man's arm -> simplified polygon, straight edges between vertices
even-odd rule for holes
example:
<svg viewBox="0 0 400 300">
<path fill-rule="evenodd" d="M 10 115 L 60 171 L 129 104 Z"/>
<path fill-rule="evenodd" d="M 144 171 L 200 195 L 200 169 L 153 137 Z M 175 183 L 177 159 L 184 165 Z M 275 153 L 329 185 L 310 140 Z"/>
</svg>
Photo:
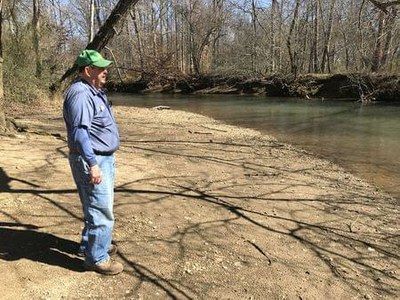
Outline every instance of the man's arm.
<svg viewBox="0 0 400 300">
<path fill-rule="evenodd" d="M 94 184 L 99 184 L 102 180 L 102 173 L 97 163 L 95 155 L 92 148 L 89 136 L 88 128 L 84 126 L 80 126 L 75 128 L 74 133 L 74 141 L 78 148 L 79 153 L 83 156 L 84 160 L 89 164 L 90 168 L 90 172 L 91 178 L 90 182 Z"/>
<path fill-rule="evenodd" d="M 72 130 L 72 135 L 73 143 L 83 158 L 88 164 L 90 168 L 90 183 L 97 184 L 102 181 L 102 174 L 97 162 L 91 143 L 89 130 L 94 116 L 94 110 L 91 104 L 90 98 L 86 96 L 86 89 L 77 87 L 77 89 L 71 90 L 67 96 L 68 100 L 65 105 L 66 118 L 73 129 Z"/>
</svg>

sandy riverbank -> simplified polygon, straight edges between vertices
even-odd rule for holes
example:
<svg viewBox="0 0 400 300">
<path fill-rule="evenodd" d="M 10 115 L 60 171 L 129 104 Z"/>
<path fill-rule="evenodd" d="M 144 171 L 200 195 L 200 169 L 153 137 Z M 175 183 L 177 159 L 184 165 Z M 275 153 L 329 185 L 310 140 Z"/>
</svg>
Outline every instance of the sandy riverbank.
<svg viewBox="0 0 400 300">
<path fill-rule="evenodd" d="M 115 211 L 116 223 L 114 240 L 120 250 L 117 259 L 125 265 L 126 272 L 113 278 L 83 271 L 80 258 L 74 255 L 81 228 L 79 203 L 70 174 L 66 158 L 65 134 L 61 117 L 54 113 L 34 115 L 17 120 L 29 133 L 0 137 L 0 188 L 0 246 L 2 299 L 112 298 L 148 299 L 396 299 L 400 293 L 399 226 L 399 212 L 395 200 L 335 165 L 252 130 L 229 126 L 202 116 L 178 111 L 116 107 L 116 113 L 123 140 L 118 156 Z"/>
</svg>

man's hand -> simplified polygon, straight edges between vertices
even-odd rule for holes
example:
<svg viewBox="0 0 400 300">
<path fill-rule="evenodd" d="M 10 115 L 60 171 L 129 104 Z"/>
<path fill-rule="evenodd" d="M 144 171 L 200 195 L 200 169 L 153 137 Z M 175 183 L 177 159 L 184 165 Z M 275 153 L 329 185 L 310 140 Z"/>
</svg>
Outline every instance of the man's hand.
<svg viewBox="0 0 400 300">
<path fill-rule="evenodd" d="M 100 184 L 102 180 L 103 175 L 102 174 L 101 170 L 98 165 L 93 165 L 95 166 L 90 167 L 90 176 L 91 174 L 90 182 L 93 184 Z"/>
</svg>

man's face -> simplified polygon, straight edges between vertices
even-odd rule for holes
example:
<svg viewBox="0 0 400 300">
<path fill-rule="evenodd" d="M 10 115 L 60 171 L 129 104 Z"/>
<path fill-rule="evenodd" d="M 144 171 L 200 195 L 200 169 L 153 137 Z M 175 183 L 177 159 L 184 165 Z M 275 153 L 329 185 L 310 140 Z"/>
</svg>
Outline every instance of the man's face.
<svg viewBox="0 0 400 300">
<path fill-rule="evenodd" d="M 103 87 L 105 85 L 107 78 L 107 76 L 108 72 L 106 68 L 102 68 L 93 66 L 88 66 L 87 69 L 87 75 L 88 75 L 90 79 L 90 83 L 96 88 L 98 89 Z"/>
</svg>

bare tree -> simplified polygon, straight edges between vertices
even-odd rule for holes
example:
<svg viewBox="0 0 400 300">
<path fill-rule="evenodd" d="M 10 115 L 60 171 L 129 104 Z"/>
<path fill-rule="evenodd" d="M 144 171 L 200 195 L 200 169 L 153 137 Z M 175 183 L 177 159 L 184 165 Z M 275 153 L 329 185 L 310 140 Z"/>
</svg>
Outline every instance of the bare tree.
<svg viewBox="0 0 400 300">
<path fill-rule="evenodd" d="M 251 51 L 251 69 L 255 71 L 257 71 L 257 65 L 258 67 L 257 60 L 258 60 L 257 49 L 258 42 L 257 35 L 257 19 L 256 2 L 257 1 L 253 0 L 251 2 L 251 21 L 253 32 L 253 39 Z"/>
<path fill-rule="evenodd" d="M 336 1 L 337 0 L 332 0 L 330 1 L 329 14 L 327 27 L 328 28 L 324 29 L 324 41 L 321 66 L 321 71 L 325 73 L 325 69 L 327 66 L 327 70 L 330 74 L 331 71 L 330 58 L 330 52 L 331 38 L 333 22 L 333 17 Z M 321 14 L 322 16 L 322 11 Z"/>
<path fill-rule="evenodd" d="M 397 16 L 397 9 L 393 8 L 391 11 L 386 13 L 382 10 L 378 12 L 378 23 L 377 28 L 378 28 L 376 41 L 375 48 L 372 60 L 371 71 L 376 72 L 380 70 L 385 64 L 387 60 L 388 54 L 392 39 L 395 19 Z"/>
<path fill-rule="evenodd" d="M 96 13 L 95 8 L 96 8 L 95 4 L 95 0 L 90 0 L 90 20 L 89 25 L 90 23 L 89 34 L 89 43 L 93 40 L 95 32 L 95 17 Z"/>
<path fill-rule="evenodd" d="M 277 44 L 277 36 L 276 32 L 278 31 L 277 21 L 279 12 L 277 0 L 272 0 L 271 5 L 271 21 L 270 26 L 271 38 L 270 51 L 271 67 L 270 69 L 273 74 L 276 70 L 276 49 L 278 45 Z"/>
<path fill-rule="evenodd" d="M 271 1 L 251 0 L 156 0 L 146 1 L 128 0 L 78 0 L 74 1 L 54 0 L 3 0 L 4 24 L 3 28 L 5 65 L 4 80 L 5 94 L 20 99 L 23 93 L 28 94 L 24 87 L 19 88 L 20 93 L 14 93 L 14 88 L 25 74 L 44 73 L 60 77 L 79 50 L 86 47 L 102 51 L 106 44 L 118 64 L 121 77 L 135 79 L 148 76 L 162 80 L 183 74 L 246 74 L 291 73 L 296 75 L 308 72 L 334 72 L 399 71 L 399 47 L 396 43 L 400 37 L 400 24 L 398 16 L 399 0 L 275 0 Z M 61 83 L 75 71 L 75 66 L 62 77 Z M 132 14 L 122 26 L 122 21 L 127 13 Z M 86 42 L 91 31 L 93 39 L 90 43 Z M 22 64 L 22 59 L 27 57 L 30 64 Z M 29 99 L 36 97 L 33 90 Z M 92 9 L 92 17 L 90 17 L 90 2 Z M 135 11 L 131 8 L 139 3 Z M 92 34 L 99 28 L 97 35 Z"/>
<path fill-rule="evenodd" d="M 219 21 L 214 15 L 213 6 L 208 7 L 204 5 L 198 0 L 189 1 L 188 5 L 183 11 L 184 21 L 186 22 L 188 29 L 188 34 L 187 38 L 189 47 L 188 47 L 192 70 L 196 74 L 202 74 L 207 68 L 207 60 L 211 57 L 210 52 L 211 54 L 210 48 L 214 42 L 213 39 L 218 38 L 219 29 L 221 25 Z"/>
<path fill-rule="evenodd" d="M 35 55 L 36 69 L 36 77 L 41 79 L 42 71 L 41 55 L 40 50 L 40 0 L 33 0 L 33 14 L 32 21 L 33 43 L 33 47 Z"/>
<path fill-rule="evenodd" d="M 133 7 L 130 12 L 130 15 L 133 22 L 133 25 L 137 41 L 137 43 L 140 65 L 141 72 L 143 72 L 144 68 L 144 59 L 142 41 L 142 34 L 141 30 L 137 21 L 136 12 L 136 11 L 135 7 Z"/>
<path fill-rule="evenodd" d="M 295 75 L 295 77 L 297 77 L 298 69 L 297 61 L 297 57 L 298 55 L 296 50 L 294 49 L 292 41 L 293 39 L 294 31 L 298 17 L 299 11 L 300 0 L 296 0 L 296 4 L 294 9 L 293 16 L 290 27 L 289 32 L 286 43 L 287 45 L 290 63 L 290 69 L 291 73 Z"/>
</svg>

